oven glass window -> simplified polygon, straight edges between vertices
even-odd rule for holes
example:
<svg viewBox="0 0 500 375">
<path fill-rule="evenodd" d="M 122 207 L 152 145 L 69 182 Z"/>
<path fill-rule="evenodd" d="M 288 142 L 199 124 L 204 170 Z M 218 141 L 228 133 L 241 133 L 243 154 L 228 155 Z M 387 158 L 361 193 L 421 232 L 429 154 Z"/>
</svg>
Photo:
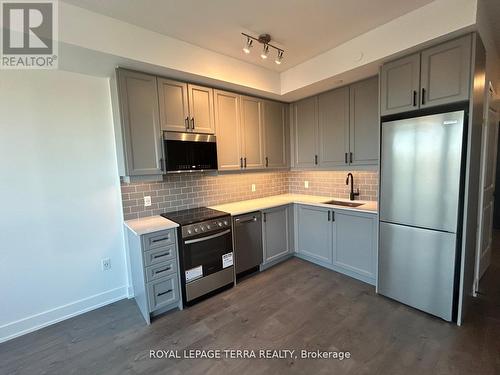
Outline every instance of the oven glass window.
<svg viewBox="0 0 500 375">
<path fill-rule="evenodd" d="M 189 270 L 197 267 L 202 266 L 203 276 L 205 276 L 219 271 L 223 269 L 223 263 L 222 259 L 223 255 L 227 254 L 232 252 L 232 246 L 231 233 L 229 233 L 210 239 L 184 245 L 184 269 Z"/>
</svg>

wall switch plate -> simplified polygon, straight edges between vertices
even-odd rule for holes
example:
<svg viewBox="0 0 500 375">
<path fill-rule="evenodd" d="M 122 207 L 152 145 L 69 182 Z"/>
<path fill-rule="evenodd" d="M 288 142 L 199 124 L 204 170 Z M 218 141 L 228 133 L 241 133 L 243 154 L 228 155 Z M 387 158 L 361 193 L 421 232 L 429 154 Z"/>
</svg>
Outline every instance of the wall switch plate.
<svg viewBox="0 0 500 375">
<path fill-rule="evenodd" d="M 251 186 L 251 191 L 254 192 L 256 191 L 256 186 L 257 185 L 253 184 Z"/>
<path fill-rule="evenodd" d="M 144 206 L 146 207 L 150 207 L 152 203 L 151 202 L 151 196 L 145 196 L 144 199 Z"/>
<path fill-rule="evenodd" d="M 105 258 L 101 260 L 102 271 L 106 271 L 111 270 L 111 262 L 110 258 Z"/>
<path fill-rule="evenodd" d="M 304 186 L 305 188 L 309 188 L 309 181 L 304 181 Z"/>
</svg>

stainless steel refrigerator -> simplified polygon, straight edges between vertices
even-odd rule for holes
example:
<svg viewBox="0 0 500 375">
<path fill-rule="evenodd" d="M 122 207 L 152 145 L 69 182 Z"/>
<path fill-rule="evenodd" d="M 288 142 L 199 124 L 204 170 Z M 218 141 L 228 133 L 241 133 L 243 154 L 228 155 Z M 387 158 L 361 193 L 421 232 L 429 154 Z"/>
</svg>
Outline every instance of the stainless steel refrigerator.
<svg viewBox="0 0 500 375">
<path fill-rule="evenodd" d="M 457 242 L 460 238 L 461 194 L 461 177 L 465 111 L 450 112 L 382 123 L 381 138 L 380 226 L 379 249 L 378 293 L 449 321 L 453 320 L 456 309 L 456 294 Z"/>
</svg>

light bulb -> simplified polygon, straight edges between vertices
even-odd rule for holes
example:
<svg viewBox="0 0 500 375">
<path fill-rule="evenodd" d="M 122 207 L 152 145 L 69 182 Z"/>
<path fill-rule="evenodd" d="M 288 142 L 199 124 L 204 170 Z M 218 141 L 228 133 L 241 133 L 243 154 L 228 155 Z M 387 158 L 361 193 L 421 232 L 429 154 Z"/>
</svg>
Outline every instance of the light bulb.
<svg viewBox="0 0 500 375">
<path fill-rule="evenodd" d="M 250 52 L 251 47 L 252 49 L 253 40 L 249 38 L 247 38 L 247 40 L 243 49 L 243 52 L 247 54 L 251 53 Z"/>
<path fill-rule="evenodd" d="M 280 65 L 282 61 L 283 57 L 283 51 L 279 50 L 278 49 L 278 53 L 276 58 L 275 61 L 276 64 Z"/>
<path fill-rule="evenodd" d="M 263 48 L 263 50 L 260 56 L 263 59 L 267 59 L 269 51 L 269 47 L 266 43 Z"/>
</svg>

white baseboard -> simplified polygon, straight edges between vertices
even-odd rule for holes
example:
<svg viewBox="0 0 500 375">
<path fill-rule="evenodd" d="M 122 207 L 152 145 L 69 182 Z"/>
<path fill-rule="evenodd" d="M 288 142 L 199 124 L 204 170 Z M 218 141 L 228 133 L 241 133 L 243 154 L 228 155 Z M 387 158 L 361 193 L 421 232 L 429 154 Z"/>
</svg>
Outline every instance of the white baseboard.
<svg viewBox="0 0 500 375">
<path fill-rule="evenodd" d="M 7 341 L 14 338 L 34 331 L 61 321 L 101 307 L 128 297 L 128 286 L 124 286 L 110 290 L 64 305 L 0 326 L 0 343 Z"/>
</svg>

